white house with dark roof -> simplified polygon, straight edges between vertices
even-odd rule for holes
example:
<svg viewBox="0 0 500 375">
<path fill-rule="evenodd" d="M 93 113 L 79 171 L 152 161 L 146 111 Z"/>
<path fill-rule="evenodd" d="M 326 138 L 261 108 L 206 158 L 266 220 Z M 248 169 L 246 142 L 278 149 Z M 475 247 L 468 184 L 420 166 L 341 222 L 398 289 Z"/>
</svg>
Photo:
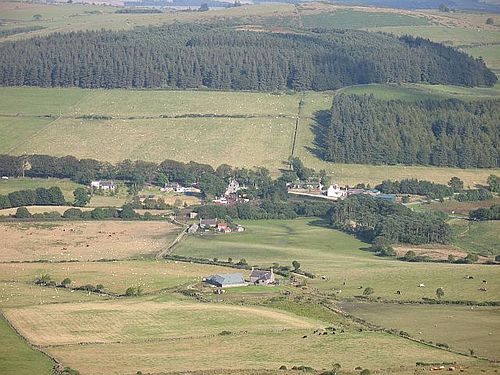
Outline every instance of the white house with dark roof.
<svg viewBox="0 0 500 375">
<path fill-rule="evenodd" d="M 94 189 L 103 190 L 107 191 L 108 190 L 114 191 L 116 188 L 116 186 L 114 182 L 112 181 L 104 181 L 98 180 L 100 181 L 91 181 L 90 187 Z"/>
<path fill-rule="evenodd" d="M 251 274 L 250 277 L 250 284 L 259 285 L 269 285 L 274 283 L 275 281 L 275 276 L 272 267 L 269 271 L 265 270 L 260 270 L 252 268 Z"/>
</svg>

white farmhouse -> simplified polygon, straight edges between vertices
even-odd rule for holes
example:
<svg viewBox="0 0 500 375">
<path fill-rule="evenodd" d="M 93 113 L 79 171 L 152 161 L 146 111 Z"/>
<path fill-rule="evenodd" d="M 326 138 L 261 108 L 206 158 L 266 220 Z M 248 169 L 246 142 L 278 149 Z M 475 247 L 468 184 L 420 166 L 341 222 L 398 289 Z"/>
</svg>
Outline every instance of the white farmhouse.
<svg viewBox="0 0 500 375">
<path fill-rule="evenodd" d="M 336 184 L 334 184 L 329 186 L 329 187 L 326 191 L 326 196 L 334 200 L 341 199 L 345 198 L 347 195 L 347 190 L 340 187 Z"/>
</svg>

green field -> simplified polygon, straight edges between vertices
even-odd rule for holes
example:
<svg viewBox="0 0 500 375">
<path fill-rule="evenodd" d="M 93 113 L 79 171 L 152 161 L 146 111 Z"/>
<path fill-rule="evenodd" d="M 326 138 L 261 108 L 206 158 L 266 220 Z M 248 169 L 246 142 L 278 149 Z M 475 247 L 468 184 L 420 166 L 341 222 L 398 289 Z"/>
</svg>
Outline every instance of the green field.
<svg viewBox="0 0 500 375">
<path fill-rule="evenodd" d="M 466 353 L 472 348 L 477 355 L 495 360 L 500 359 L 500 350 L 498 346 L 497 328 L 500 323 L 500 309 L 496 307 L 442 306 L 436 305 L 432 306 L 367 303 L 341 304 L 343 310 L 381 326 L 407 332 L 411 337 L 437 343 L 444 343 L 456 350 Z"/>
<path fill-rule="evenodd" d="M 354 94 L 358 95 L 365 94 L 373 94 L 377 99 L 388 100 L 401 100 L 412 101 L 428 99 L 457 99 L 466 101 L 471 100 L 498 99 L 500 96 L 500 90 L 496 88 L 472 88 L 455 86 L 437 85 L 414 84 L 398 85 L 389 85 L 371 84 L 365 85 L 350 86 L 338 91 L 347 94 Z"/>
<path fill-rule="evenodd" d="M 495 267 L 480 265 L 462 265 L 431 263 L 409 263 L 377 257 L 365 250 L 369 245 L 357 240 L 352 236 L 326 227 L 317 219 L 298 219 L 285 221 L 254 221 L 242 222 L 246 229 L 245 233 L 236 233 L 228 235 L 212 235 L 190 236 L 175 249 L 176 254 L 195 257 L 226 259 L 230 257 L 236 261 L 243 258 L 251 265 L 270 266 L 274 263 L 290 266 L 293 260 L 300 261 L 302 269 L 317 274 L 317 278 L 307 282 L 323 292 L 336 294 L 339 298 L 348 299 L 361 294 L 363 288 L 370 286 L 375 290 L 374 296 L 389 300 L 410 301 L 419 301 L 423 298 L 434 298 L 437 287 L 445 287 L 447 291 L 446 299 L 457 300 L 496 301 L 500 299 L 500 278 Z M 487 292 L 479 291 L 482 279 L 491 280 Z M 465 274 L 474 274 L 479 280 L 468 283 L 462 279 Z M 418 288 L 419 283 L 425 283 L 425 288 Z M 318 276 L 326 276 L 328 280 L 323 280 Z M 401 290 L 401 295 L 395 294 L 396 290 Z"/>
<path fill-rule="evenodd" d="M 315 28 L 353 29 L 363 29 L 375 27 L 402 26 L 409 26 L 426 25 L 430 23 L 428 19 L 423 17 L 416 17 L 407 15 L 392 13 L 387 13 L 379 12 L 369 13 L 361 11 L 345 10 L 338 10 L 331 13 L 324 13 L 309 15 L 302 15 L 301 17 L 304 27 Z"/>
<path fill-rule="evenodd" d="M 499 242 L 500 225 L 500 221 L 493 221 L 475 222 L 457 219 L 453 219 L 450 223 L 454 234 L 454 244 L 459 247 L 469 252 L 477 253 L 486 256 L 493 256 L 500 255 L 500 240 Z"/>
<path fill-rule="evenodd" d="M 468 185 L 485 182 L 487 176 L 498 170 L 445 168 L 413 166 L 380 166 L 331 164 L 316 157 L 315 135 L 318 118 L 329 110 L 334 93 L 309 92 L 302 94 L 287 94 L 151 90 L 97 90 L 25 88 L 0 88 L 0 123 L 11 136 L 3 138 L 0 142 L 0 153 L 22 154 L 41 153 L 60 156 L 71 155 L 115 162 L 126 158 L 159 161 L 167 159 L 208 163 L 215 167 L 223 163 L 239 167 L 265 166 L 276 176 L 284 165 L 292 150 L 296 118 L 299 112 L 299 101 L 303 100 L 294 152 L 309 167 L 326 170 L 337 183 L 353 185 L 360 182 L 376 184 L 385 179 L 400 179 L 418 175 L 437 182 L 446 182 L 453 176 L 460 177 Z M 402 98 L 412 100 L 427 97 L 458 98 L 465 99 L 498 97 L 499 89 L 473 88 L 421 85 L 368 85 L 345 88 L 340 92 L 371 93 L 383 99 Z M 104 116 L 110 119 L 92 119 L 92 116 Z"/>
<path fill-rule="evenodd" d="M 27 343 L 13 331 L 4 318 L 0 316 L 0 372 L 4 375 L 30 375 L 34 374 L 47 375 L 52 374 L 53 361 L 43 354 L 29 347 Z"/>
</svg>

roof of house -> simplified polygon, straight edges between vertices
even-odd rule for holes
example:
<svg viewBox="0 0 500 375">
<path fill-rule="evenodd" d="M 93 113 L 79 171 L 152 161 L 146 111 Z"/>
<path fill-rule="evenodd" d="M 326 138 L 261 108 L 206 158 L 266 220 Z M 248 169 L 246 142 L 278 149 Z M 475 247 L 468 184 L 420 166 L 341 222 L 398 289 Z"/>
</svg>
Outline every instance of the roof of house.
<svg viewBox="0 0 500 375">
<path fill-rule="evenodd" d="M 206 278 L 208 280 L 206 281 L 215 282 L 221 285 L 227 285 L 244 284 L 245 282 L 242 273 L 230 273 L 226 274 L 218 274 L 212 275 Z"/>
<path fill-rule="evenodd" d="M 270 279 L 272 274 L 271 275 L 271 271 L 261 270 L 253 269 L 250 276 L 251 278 L 266 279 Z"/>
<path fill-rule="evenodd" d="M 115 185 L 113 181 L 99 181 L 99 185 L 102 186 L 113 186 Z"/>
<path fill-rule="evenodd" d="M 200 224 L 205 225 L 216 225 L 217 223 L 217 219 L 201 219 L 200 222 Z"/>
</svg>

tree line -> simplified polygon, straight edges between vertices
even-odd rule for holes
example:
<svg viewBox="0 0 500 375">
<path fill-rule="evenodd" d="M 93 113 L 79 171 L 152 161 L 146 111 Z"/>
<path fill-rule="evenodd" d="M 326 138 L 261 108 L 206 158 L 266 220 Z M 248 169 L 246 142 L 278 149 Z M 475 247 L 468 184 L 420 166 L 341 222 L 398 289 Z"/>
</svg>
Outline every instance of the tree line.
<svg viewBox="0 0 500 375">
<path fill-rule="evenodd" d="M 382 164 L 414 164 L 470 168 L 474 167 L 483 168 L 499 167 L 500 163 L 500 143 L 498 129 L 500 121 L 500 100 L 481 100 L 466 102 L 454 99 L 446 100 L 429 99 L 412 102 L 397 100 L 378 100 L 372 95 L 336 95 L 332 104 L 330 122 L 325 127 L 319 137 L 324 159 L 339 163 Z"/>
<path fill-rule="evenodd" d="M 489 220 L 500 220 L 500 204 L 496 204 L 494 205 L 493 205 L 489 208 L 479 208 L 470 212 L 469 215 L 470 219 L 482 221 Z"/>
<path fill-rule="evenodd" d="M 134 161 L 127 159 L 114 164 L 93 159 L 81 159 L 71 156 L 60 157 L 45 155 L 26 155 L 22 156 L 0 155 L 0 175 L 5 176 L 23 176 L 37 178 L 68 178 L 78 183 L 88 185 L 92 180 L 111 179 L 129 181 L 133 186 L 140 187 L 145 183 L 152 183 L 162 186 L 166 183 L 175 182 L 184 185 L 198 184 L 210 195 L 218 195 L 223 193 L 227 186 L 227 181 L 233 178 L 250 189 L 261 188 L 271 183 L 270 172 L 265 168 L 258 167 L 253 169 L 241 168 L 233 168 L 225 163 L 214 169 L 211 165 L 192 162 L 185 163 L 167 159 L 160 163 L 141 161 Z"/>
<path fill-rule="evenodd" d="M 199 88 L 272 91 L 289 89 L 298 90 L 327 90 L 355 84 L 398 82 L 422 82 L 473 86 L 484 85 L 493 86 L 497 80 L 495 74 L 489 70 L 481 59 L 475 59 L 460 51 L 428 40 L 406 36 L 400 37 L 384 34 L 353 30 L 312 30 L 294 33 L 251 32 L 218 25 L 167 25 L 139 28 L 129 31 L 93 31 L 58 33 L 21 40 L 0 42 L 0 86 L 21 86 L 103 88 L 131 87 L 140 88 Z"/>
<path fill-rule="evenodd" d="M 385 180 L 380 184 L 374 187 L 383 193 L 390 194 L 404 194 L 419 195 L 428 197 L 431 199 L 438 199 L 453 196 L 454 192 L 453 188 L 449 186 L 428 181 L 415 179 L 404 179 L 400 181 Z"/>
<path fill-rule="evenodd" d="M 34 190 L 20 190 L 4 195 L 0 194 L 0 209 L 25 206 L 38 205 L 65 205 L 66 201 L 62 192 L 59 187 L 54 186 L 47 189 L 43 188 L 38 188 Z"/>
<path fill-rule="evenodd" d="M 366 196 L 354 196 L 334 204 L 329 211 L 330 222 L 333 227 L 355 234 L 369 242 L 400 243 L 420 244 L 435 243 L 448 243 L 451 239 L 451 229 L 441 216 L 431 213 L 417 213 L 402 205 Z"/>
</svg>

